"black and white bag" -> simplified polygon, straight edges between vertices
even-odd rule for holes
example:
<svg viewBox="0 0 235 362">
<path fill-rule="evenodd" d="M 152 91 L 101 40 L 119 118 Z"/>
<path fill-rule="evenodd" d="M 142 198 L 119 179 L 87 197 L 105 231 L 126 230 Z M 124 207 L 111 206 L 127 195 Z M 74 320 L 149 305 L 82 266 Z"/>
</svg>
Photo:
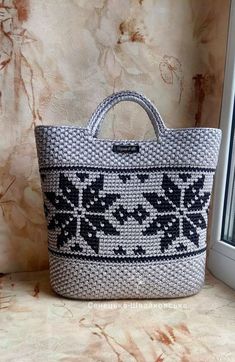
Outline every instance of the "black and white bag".
<svg viewBox="0 0 235 362">
<path fill-rule="evenodd" d="M 107 97 L 98 107 L 90 119 L 86 128 L 63 126 L 37 126 L 35 131 L 45 209 L 48 226 L 50 277 L 52 287 L 57 293 L 67 297 L 85 299 L 151 298 L 187 296 L 198 292 L 204 283 L 208 210 L 213 181 L 213 177 L 217 163 L 221 137 L 221 131 L 217 129 L 205 128 L 171 129 L 166 128 L 158 112 L 152 103 L 142 95 L 129 91 L 122 91 Z M 135 101 L 145 109 L 156 132 L 156 139 L 139 141 L 98 139 L 97 134 L 101 122 L 107 111 L 120 101 Z"/>
</svg>

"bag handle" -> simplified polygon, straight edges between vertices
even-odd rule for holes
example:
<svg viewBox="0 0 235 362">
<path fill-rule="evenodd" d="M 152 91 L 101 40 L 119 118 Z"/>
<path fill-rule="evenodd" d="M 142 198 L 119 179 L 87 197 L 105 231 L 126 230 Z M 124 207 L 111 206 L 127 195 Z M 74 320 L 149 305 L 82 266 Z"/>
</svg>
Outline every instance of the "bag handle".
<svg viewBox="0 0 235 362">
<path fill-rule="evenodd" d="M 166 129 L 164 123 L 159 113 L 153 104 L 144 96 L 136 92 L 132 91 L 121 91 L 112 94 L 106 98 L 100 103 L 95 111 L 92 115 L 88 123 L 87 127 L 88 129 L 94 137 L 98 135 L 99 128 L 104 117 L 109 110 L 118 103 L 122 101 L 133 101 L 139 104 L 147 113 L 155 131 L 159 138 Z"/>
</svg>

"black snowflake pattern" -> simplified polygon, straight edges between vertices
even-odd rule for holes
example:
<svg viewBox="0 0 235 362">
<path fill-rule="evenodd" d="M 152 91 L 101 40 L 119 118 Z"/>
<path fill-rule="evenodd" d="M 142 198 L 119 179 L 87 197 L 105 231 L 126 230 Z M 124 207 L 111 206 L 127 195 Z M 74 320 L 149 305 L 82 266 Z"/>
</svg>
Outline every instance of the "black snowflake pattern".
<svg viewBox="0 0 235 362">
<path fill-rule="evenodd" d="M 206 220 L 203 216 L 207 210 L 210 193 L 203 191 L 206 176 L 202 175 L 192 182 L 190 174 L 180 173 L 179 178 L 186 185 L 181 189 L 167 174 L 163 174 L 161 195 L 156 192 L 144 192 L 143 197 L 157 210 L 157 215 L 152 220 L 150 209 L 146 210 L 139 202 L 131 212 L 119 202 L 113 209 L 112 215 L 117 221 L 120 227 L 116 229 L 106 212 L 122 195 L 118 193 L 104 192 L 104 175 L 100 174 L 90 181 L 89 173 L 81 172 L 76 173 L 77 180 L 71 181 L 70 177 L 61 172 L 59 176 L 59 191 L 55 192 L 45 192 L 45 212 L 48 219 L 48 229 L 56 234 L 58 250 L 70 242 L 70 251 L 82 252 L 84 247 L 80 245 L 77 235 L 79 234 L 86 243 L 95 253 L 99 254 L 100 239 L 105 236 L 119 236 L 121 227 L 127 222 L 129 218 L 135 219 L 142 228 L 142 236 L 159 235 L 162 254 L 166 251 L 172 243 L 178 239 L 175 248 L 178 252 L 187 252 L 187 244 L 181 241 L 187 239 L 199 247 L 199 229 L 206 229 Z M 114 255 L 126 255 L 127 251 L 118 245 L 113 249 Z M 140 245 L 133 249 L 135 255 L 144 255 L 145 251 Z M 141 177 L 139 182 L 144 183 L 148 177 Z M 151 222 L 146 226 L 146 221 L 150 217 Z M 128 177 L 122 181 L 128 182 Z M 190 179 L 191 185 L 187 185 Z"/>
<path fill-rule="evenodd" d="M 45 195 L 48 201 L 53 205 L 56 210 L 55 214 L 53 216 L 50 220 L 48 224 L 48 230 L 55 231 L 57 232 L 57 246 L 58 248 L 62 247 L 71 239 L 76 236 L 77 226 L 77 219 L 74 215 L 74 209 L 78 206 L 79 192 L 78 190 L 68 178 L 61 173 L 59 180 L 59 185 L 60 193 L 58 194 L 54 192 L 45 192 Z M 48 217 L 49 214 L 49 209 L 45 203 L 45 212 Z"/>
<path fill-rule="evenodd" d="M 154 235 L 162 231 L 161 242 L 161 251 L 164 253 L 175 240 L 183 236 L 190 240 L 194 245 L 199 246 L 199 235 L 196 228 L 206 229 L 206 222 L 201 212 L 207 207 L 207 204 L 211 193 L 202 191 L 204 185 L 205 177 L 204 175 L 201 176 L 190 185 L 186 187 L 184 192 L 175 184 L 167 174 L 163 174 L 162 188 L 164 191 L 164 196 L 158 195 L 158 193 L 153 192 L 143 193 L 143 195 L 156 210 L 157 210 L 158 214 L 143 231 L 143 235 Z M 176 247 L 178 251 L 183 251 L 187 250 L 187 246 L 181 243 Z M 185 175 L 185 177 L 179 177 L 186 182 L 190 175 Z"/>
<path fill-rule="evenodd" d="M 98 233 L 101 232 L 107 235 L 119 235 L 119 233 L 110 222 L 106 219 L 105 214 L 106 210 L 121 196 L 118 194 L 100 192 L 103 191 L 104 177 L 103 175 L 99 175 L 94 181 L 84 187 L 80 184 L 79 191 L 77 188 L 63 173 L 60 173 L 59 184 L 59 193 L 51 192 L 45 192 L 45 195 L 48 201 L 54 206 L 56 210 L 48 225 L 48 229 L 57 232 L 57 246 L 58 248 L 62 247 L 74 238 L 76 242 L 75 246 L 71 246 L 71 250 L 80 252 L 83 250 L 76 239 L 77 229 L 77 225 L 80 224 L 80 234 L 90 247 L 98 254 L 99 250 L 99 238 Z M 86 174 L 77 173 L 76 175 L 81 183 L 89 176 Z M 79 199 L 79 192 L 82 193 L 81 198 L 81 205 Z M 45 204 L 45 210 L 48 215 L 48 208 Z M 78 222 L 78 218 L 80 218 L 80 223 Z"/>
</svg>

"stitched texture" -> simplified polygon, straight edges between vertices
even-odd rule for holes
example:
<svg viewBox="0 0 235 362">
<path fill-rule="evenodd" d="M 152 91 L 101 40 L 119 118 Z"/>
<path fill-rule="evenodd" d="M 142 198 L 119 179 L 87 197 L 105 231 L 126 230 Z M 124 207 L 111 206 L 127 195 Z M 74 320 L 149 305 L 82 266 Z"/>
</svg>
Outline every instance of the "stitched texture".
<svg viewBox="0 0 235 362">
<path fill-rule="evenodd" d="M 214 173 L 217 162 L 221 136 L 221 131 L 214 129 L 167 129 L 152 103 L 144 97 L 134 92 L 125 91 L 114 94 L 102 102 L 92 116 L 86 128 L 45 126 L 38 126 L 35 130 L 44 202 L 44 207 L 48 225 L 48 235 L 51 283 L 54 290 L 58 293 L 68 297 L 85 299 L 178 297 L 196 293 L 201 288 L 204 279 L 207 218 Z M 148 141 L 128 141 L 100 140 L 95 137 L 106 111 L 121 100 L 130 100 L 139 103 L 147 112 L 157 134 L 157 139 Z M 114 152 L 113 145 L 121 145 L 121 153 Z M 134 152 L 128 152 L 130 145 L 135 145 Z"/>
<path fill-rule="evenodd" d="M 205 274 L 205 251 L 202 256 L 190 258 L 181 259 L 176 262 L 153 262 L 147 263 L 123 264 L 84 262 L 77 263 L 71 260 L 56 257 L 50 254 L 50 277 L 53 290 L 57 293 L 66 297 L 85 299 L 97 299 L 154 298 L 168 298 L 192 295 L 198 292 L 203 285 Z"/>
</svg>

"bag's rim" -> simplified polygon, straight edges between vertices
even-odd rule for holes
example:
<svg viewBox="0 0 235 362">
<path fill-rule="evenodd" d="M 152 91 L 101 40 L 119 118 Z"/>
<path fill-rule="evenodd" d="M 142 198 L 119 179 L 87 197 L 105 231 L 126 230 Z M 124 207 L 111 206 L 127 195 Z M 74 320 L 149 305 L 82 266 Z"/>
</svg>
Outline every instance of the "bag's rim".
<svg viewBox="0 0 235 362">
<path fill-rule="evenodd" d="M 182 135 L 187 135 L 188 133 L 195 134 L 199 134 L 205 131 L 209 131 L 213 134 L 221 137 L 222 133 L 221 129 L 217 128 L 204 127 L 190 128 L 165 128 L 165 131 L 158 136 L 150 139 L 120 139 L 100 138 L 92 135 L 90 131 L 85 127 L 81 127 L 66 125 L 36 125 L 35 128 L 35 133 L 36 137 L 37 130 L 42 129 L 58 129 L 69 130 L 73 129 L 84 133 L 84 134 L 90 142 L 114 144 L 124 143 L 129 144 L 149 145 L 157 145 L 162 143 L 168 132 L 174 135 L 177 133 L 182 133 Z M 200 140 L 197 141 L 200 143 Z"/>
<path fill-rule="evenodd" d="M 47 127 L 56 128 L 71 128 L 81 130 L 85 130 L 90 133 L 88 128 L 84 126 L 85 127 L 80 126 L 68 125 L 62 125 L 56 124 L 46 125 L 42 124 L 44 125 L 37 125 L 36 124 L 35 129 L 40 128 L 49 128 Z M 173 128 L 165 127 L 165 131 L 172 131 L 191 130 L 211 130 L 220 131 L 222 130 L 218 127 L 191 127 Z M 96 138 L 95 136 L 94 138 Z"/>
<path fill-rule="evenodd" d="M 134 142 L 142 144 L 154 143 L 159 144 L 166 134 L 169 133 L 175 134 L 176 133 L 191 133 L 200 134 L 201 132 L 208 131 L 215 134 L 222 135 L 222 131 L 220 128 L 204 127 L 199 127 L 177 128 L 167 128 L 166 126 L 164 132 L 159 135 L 159 137 L 155 137 L 150 139 L 118 139 L 100 138 L 92 135 L 88 128 L 86 127 L 75 126 L 69 125 L 38 125 L 34 127 L 36 132 L 37 129 L 44 129 L 48 128 L 55 129 L 73 129 L 75 130 L 84 132 L 84 133 L 89 140 L 92 140 L 96 142 L 116 143 L 121 142 L 130 143 Z"/>
</svg>

